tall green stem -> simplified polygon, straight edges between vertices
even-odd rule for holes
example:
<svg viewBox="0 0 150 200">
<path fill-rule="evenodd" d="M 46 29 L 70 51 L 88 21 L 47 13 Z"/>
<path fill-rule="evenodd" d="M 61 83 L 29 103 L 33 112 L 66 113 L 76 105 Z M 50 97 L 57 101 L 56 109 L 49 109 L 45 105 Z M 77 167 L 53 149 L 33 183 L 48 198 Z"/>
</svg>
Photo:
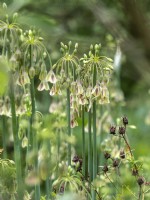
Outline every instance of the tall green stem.
<svg viewBox="0 0 150 200">
<path fill-rule="evenodd" d="M 49 173 L 48 176 L 46 180 L 46 200 L 49 200 L 50 198 L 50 194 L 52 190 L 52 186 L 51 179 L 49 177 Z M 49 163 L 51 162 L 51 145 L 49 139 L 47 142 L 47 151 L 49 155 L 48 161 L 48 165 L 50 169 L 50 167 Z"/>
<path fill-rule="evenodd" d="M 85 135 L 84 126 L 85 122 L 84 117 L 84 106 L 82 106 L 82 151 L 83 165 L 82 172 L 85 177 L 86 169 L 86 157 L 85 152 L 86 154 L 85 149 Z"/>
<path fill-rule="evenodd" d="M 3 121 L 2 127 L 3 131 L 2 129 L 3 132 L 2 133 L 3 147 L 3 158 L 7 158 L 7 150 L 6 148 L 7 144 L 6 146 L 7 134 L 7 130 L 6 117 L 4 116 L 2 116 L 2 123 Z"/>
<path fill-rule="evenodd" d="M 68 132 L 67 130 L 68 133 L 69 138 L 71 135 L 71 127 L 70 122 L 71 124 L 70 113 L 70 90 L 68 86 L 67 91 L 67 126 Z M 68 165 L 71 165 L 71 145 L 72 144 L 68 143 Z M 66 70 L 67 78 L 69 75 L 69 62 L 67 62 Z"/>
<path fill-rule="evenodd" d="M 38 170 L 38 144 L 36 134 L 33 129 L 33 126 L 35 114 L 35 99 L 34 82 L 34 78 L 30 78 L 30 82 L 31 82 L 30 86 L 31 102 L 32 108 L 32 112 L 30 120 L 30 139 L 33 140 L 29 142 L 31 142 L 31 145 L 33 145 L 33 149 L 36 155 L 36 157 L 34 161 L 35 169 L 37 172 Z M 35 185 L 35 200 L 40 200 L 40 185 Z M 33 48 L 31 44 L 30 46 L 30 67 L 32 67 L 33 59 L 32 61 L 33 55 Z"/>
<path fill-rule="evenodd" d="M 14 141 L 14 152 L 16 168 L 17 187 L 17 199 L 19 200 L 23 198 L 23 185 L 21 165 L 21 158 L 20 147 L 18 135 L 18 131 L 17 120 L 16 113 L 14 91 L 14 85 L 13 74 L 10 74 L 10 102 L 11 106 L 12 122 L 13 135 Z"/>
<path fill-rule="evenodd" d="M 96 134 L 96 101 L 94 101 L 93 104 L 93 181 L 96 177 L 97 173 L 97 149 Z M 93 79 L 93 88 L 96 84 L 96 66 L 94 66 Z M 96 198 L 96 193 L 97 192 L 93 191 L 92 199 L 95 200 Z"/>
<path fill-rule="evenodd" d="M 91 127 L 91 108 L 90 111 L 88 113 L 88 168 L 89 178 L 90 188 L 91 186 L 91 182 L 93 178 L 91 177 L 93 177 L 92 170 L 93 170 L 92 163 L 92 151 L 93 153 L 92 146 L 92 142 Z"/>
<path fill-rule="evenodd" d="M 68 123 L 67 127 L 68 131 L 68 135 L 70 138 L 71 134 L 70 119 L 70 91 L 68 87 L 67 90 L 67 125 Z M 68 143 L 68 165 L 71 165 L 71 145 L 72 144 Z"/>
</svg>

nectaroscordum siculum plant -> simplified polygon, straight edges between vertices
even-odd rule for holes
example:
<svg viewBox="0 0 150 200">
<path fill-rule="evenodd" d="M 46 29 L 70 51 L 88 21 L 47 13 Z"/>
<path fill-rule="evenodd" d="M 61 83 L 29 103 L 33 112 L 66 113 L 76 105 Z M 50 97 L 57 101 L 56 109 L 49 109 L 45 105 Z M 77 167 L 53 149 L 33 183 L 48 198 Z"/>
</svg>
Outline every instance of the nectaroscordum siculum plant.
<svg viewBox="0 0 150 200">
<path fill-rule="evenodd" d="M 23 181 L 22 176 L 21 159 L 21 155 L 20 144 L 18 136 L 18 123 L 19 119 L 16 114 L 15 99 L 15 92 L 14 73 L 11 62 L 10 64 L 9 62 L 9 68 L 10 66 L 9 73 L 10 78 L 9 83 L 9 94 L 11 111 L 12 125 L 12 129 L 14 140 L 14 154 L 16 166 L 16 170 L 17 188 L 17 199 L 21 199 L 23 195 Z M 14 18 L 10 20 L 7 14 L 6 17 L 6 22 L 2 21 L 0 21 L 1 33 L 3 40 L 2 57 L 5 59 L 11 60 L 10 59 L 12 55 L 16 50 L 18 43 L 18 39 L 17 37 L 19 28 L 16 22 L 16 20 L 17 14 L 14 14 L 13 17 Z M 16 41 L 16 45 L 15 47 L 14 41 Z"/>
<path fill-rule="evenodd" d="M 88 112 L 88 132 L 89 136 L 88 153 L 88 163 L 89 183 L 92 190 L 92 181 L 96 178 L 97 172 L 97 167 L 96 118 L 96 104 L 98 103 L 102 104 L 109 103 L 109 95 L 107 86 L 110 72 L 113 68 L 108 64 L 112 61 L 106 57 L 99 55 L 100 49 L 100 45 L 91 46 L 91 51 L 89 52 L 89 56 L 85 55 L 80 60 L 76 55 L 78 47 L 77 43 L 75 44 L 73 52 L 70 54 L 71 46 L 71 42 L 69 42 L 67 46 L 61 43 L 61 51 L 64 55 L 52 66 L 50 59 L 50 70 L 47 74 L 46 64 L 45 59 L 49 57 L 48 53 L 42 42 L 42 38 L 33 30 L 23 32 L 15 22 L 17 14 L 14 14 L 11 24 L 8 15 L 6 17 L 6 22 L 0 21 L 1 31 L 3 39 L 3 43 L 2 56 L 8 59 L 10 67 L 9 71 L 10 75 L 10 87 L 9 94 L 11 111 L 10 116 L 12 119 L 12 124 L 14 143 L 17 186 L 17 199 L 21 199 L 24 195 L 24 176 L 28 176 L 28 167 L 33 168 L 38 177 L 39 172 L 38 153 L 39 148 L 38 142 L 37 131 L 35 127 L 36 117 L 35 87 L 34 82 L 35 75 L 39 75 L 40 83 L 38 87 L 38 91 L 49 90 L 49 82 L 53 84 L 50 90 L 50 95 L 62 94 L 63 86 L 66 90 L 67 106 L 67 128 L 68 136 L 71 137 L 71 129 L 78 125 L 77 119 L 81 116 L 82 120 L 82 176 L 86 177 L 86 161 L 85 126 L 85 112 Z M 25 171 L 22 170 L 21 157 L 21 146 L 20 137 L 22 141 L 23 148 L 27 146 L 26 161 L 26 167 Z M 41 195 L 39 182 L 35 182 L 33 185 L 35 186 L 35 194 L 34 199 L 39 200 Z M 68 166 L 71 166 L 71 144 L 68 142 Z M 47 200 L 50 196 L 49 189 L 50 188 L 49 177 L 46 178 L 46 186 Z M 32 163 L 28 164 L 28 158 L 32 152 L 34 153 Z M 24 127 L 20 123 L 23 118 L 30 125 Z M 18 94 L 20 105 L 17 105 L 16 91 Z M 96 199 L 96 192 L 94 188 L 92 199 Z M 6 152 L 5 138 L 4 137 L 3 142 L 4 151 Z M 75 179 L 79 186 L 83 185 Z M 48 144 L 46 149 L 50 149 L 50 145 Z M 37 68 L 38 64 L 42 68 Z M 18 112 L 18 106 L 20 110 Z"/>
</svg>

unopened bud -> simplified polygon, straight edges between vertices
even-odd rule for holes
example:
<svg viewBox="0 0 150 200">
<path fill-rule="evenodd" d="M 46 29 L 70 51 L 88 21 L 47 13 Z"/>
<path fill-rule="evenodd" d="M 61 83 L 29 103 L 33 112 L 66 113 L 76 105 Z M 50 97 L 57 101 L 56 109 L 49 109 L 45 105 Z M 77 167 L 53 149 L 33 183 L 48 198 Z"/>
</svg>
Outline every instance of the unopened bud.
<svg viewBox="0 0 150 200">
<path fill-rule="evenodd" d="M 16 20 L 18 16 L 18 13 L 14 13 L 13 15 L 13 19 Z"/>
<path fill-rule="evenodd" d="M 68 43 L 68 46 L 71 46 L 72 42 L 70 40 Z"/>
<path fill-rule="evenodd" d="M 75 49 L 79 48 L 78 47 L 78 43 L 75 44 Z"/>
<path fill-rule="evenodd" d="M 3 8 L 4 9 L 6 10 L 7 8 L 7 4 L 5 3 L 4 2 L 2 6 Z"/>
<path fill-rule="evenodd" d="M 90 47 L 90 50 L 93 50 L 93 45 L 91 43 Z"/>
<path fill-rule="evenodd" d="M 30 78 L 34 78 L 35 74 L 35 70 L 34 67 L 31 67 L 29 70 L 29 74 Z"/>
</svg>

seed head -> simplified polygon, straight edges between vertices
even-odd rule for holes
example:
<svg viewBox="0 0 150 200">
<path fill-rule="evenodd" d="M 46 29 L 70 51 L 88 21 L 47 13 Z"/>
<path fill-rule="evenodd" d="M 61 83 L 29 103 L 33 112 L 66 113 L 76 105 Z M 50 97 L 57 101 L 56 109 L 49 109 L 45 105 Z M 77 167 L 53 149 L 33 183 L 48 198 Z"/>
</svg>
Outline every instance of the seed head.
<svg viewBox="0 0 150 200">
<path fill-rule="evenodd" d="M 143 177 L 139 177 L 137 180 L 138 185 L 141 186 L 145 183 L 145 178 Z"/>
<path fill-rule="evenodd" d="M 119 126 L 119 133 L 120 135 L 124 135 L 125 133 L 125 127 L 121 126 L 120 128 Z"/>
<path fill-rule="evenodd" d="M 137 176 L 138 174 L 138 169 L 133 168 L 132 170 L 132 174 L 133 176 Z"/>
<path fill-rule="evenodd" d="M 113 163 L 113 167 L 118 167 L 119 165 L 119 160 L 118 159 L 114 159 Z"/>
<path fill-rule="evenodd" d="M 104 165 L 102 169 L 103 172 L 105 173 L 109 172 L 107 171 L 109 170 L 107 165 Z"/>
<path fill-rule="evenodd" d="M 105 159 L 107 159 L 111 158 L 111 155 L 107 152 L 105 152 L 104 155 Z"/>
<path fill-rule="evenodd" d="M 78 155 L 75 155 L 72 160 L 72 161 L 76 163 L 77 161 L 78 163 L 79 159 Z"/>
<path fill-rule="evenodd" d="M 116 127 L 115 126 L 111 126 L 110 129 L 110 134 L 111 134 L 115 135 L 116 133 Z"/>
<path fill-rule="evenodd" d="M 123 159 L 125 158 L 125 154 L 124 150 L 121 150 L 120 153 L 120 158 Z"/>
<path fill-rule="evenodd" d="M 126 126 L 128 124 L 128 120 L 127 117 L 123 117 L 123 119 L 122 120 L 124 125 Z"/>
</svg>

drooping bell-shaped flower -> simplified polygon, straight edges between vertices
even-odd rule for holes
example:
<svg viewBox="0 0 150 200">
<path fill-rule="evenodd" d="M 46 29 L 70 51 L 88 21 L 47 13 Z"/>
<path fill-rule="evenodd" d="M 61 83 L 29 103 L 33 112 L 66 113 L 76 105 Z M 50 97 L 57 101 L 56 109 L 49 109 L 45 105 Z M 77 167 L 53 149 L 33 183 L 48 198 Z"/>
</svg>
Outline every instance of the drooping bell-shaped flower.
<svg viewBox="0 0 150 200">
<path fill-rule="evenodd" d="M 49 90 L 49 86 L 47 82 L 48 81 L 41 81 L 41 83 L 39 85 L 37 89 L 39 90 L 37 91 Z"/>
<path fill-rule="evenodd" d="M 75 93 L 76 91 L 77 84 L 74 80 L 71 84 L 71 88 L 70 89 L 71 93 Z"/>
<path fill-rule="evenodd" d="M 20 74 L 19 75 L 19 76 L 17 80 L 17 84 L 21 86 L 25 86 L 26 84 L 30 84 L 30 81 L 28 73 L 25 71 L 24 71 Z"/>
<path fill-rule="evenodd" d="M 49 94 L 52 96 L 57 95 L 55 94 L 62 95 L 62 93 L 60 89 L 60 86 L 57 84 L 53 84 L 52 88 L 51 89 Z"/>
<path fill-rule="evenodd" d="M 107 85 L 103 85 L 101 95 L 99 100 L 99 104 L 106 104 L 110 103 L 109 98 L 109 92 L 107 87 L 105 86 Z"/>
<path fill-rule="evenodd" d="M 54 72 L 53 72 L 51 69 L 47 75 L 46 80 L 50 82 L 51 83 L 55 84 L 57 81 L 57 79 Z"/>
<path fill-rule="evenodd" d="M 84 96 L 86 95 L 79 95 L 78 100 L 79 98 L 79 104 L 82 105 L 88 104 L 88 101 L 86 97 Z"/>
<path fill-rule="evenodd" d="M 78 124 L 77 120 L 73 117 L 72 116 L 70 123 L 71 128 L 73 128 L 77 126 L 78 126 Z"/>
<path fill-rule="evenodd" d="M 97 83 L 93 89 L 92 90 L 92 95 L 95 97 L 97 97 L 101 95 L 101 88 L 99 84 Z"/>
<path fill-rule="evenodd" d="M 77 82 L 77 95 L 83 94 L 84 90 L 82 84 L 79 82 Z"/>
<path fill-rule="evenodd" d="M 86 90 L 86 97 L 89 98 L 92 96 L 92 87 L 90 85 Z"/>
</svg>

